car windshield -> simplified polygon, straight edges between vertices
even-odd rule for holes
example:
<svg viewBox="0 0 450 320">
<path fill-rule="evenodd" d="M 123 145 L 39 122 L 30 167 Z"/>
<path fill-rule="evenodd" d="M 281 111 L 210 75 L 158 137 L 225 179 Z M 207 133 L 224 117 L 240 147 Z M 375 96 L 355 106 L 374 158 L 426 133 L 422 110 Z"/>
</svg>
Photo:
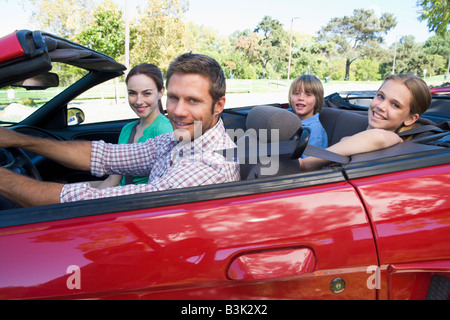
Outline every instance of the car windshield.
<svg viewBox="0 0 450 320">
<path fill-rule="evenodd" d="M 61 63 L 53 63 L 53 68 L 50 72 L 58 74 L 59 78 L 59 85 L 56 87 L 52 87 L 45 89 L 36 89 L 28 90 L 22 87 L 8 86 L 0 89 L 0 124 L 5 125 L 19 123 L 37 110 L 69 86 L 85 76 L 88 72 L 87 70 Z"/>
</svg>

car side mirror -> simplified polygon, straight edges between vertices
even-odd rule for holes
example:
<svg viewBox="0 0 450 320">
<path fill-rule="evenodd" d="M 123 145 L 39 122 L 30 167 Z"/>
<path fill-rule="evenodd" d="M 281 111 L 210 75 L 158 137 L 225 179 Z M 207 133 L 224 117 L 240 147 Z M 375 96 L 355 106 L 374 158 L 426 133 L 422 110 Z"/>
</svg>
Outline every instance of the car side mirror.
<svg viewBox="0 0 450 320">
<path fill-rule="evenodd" d="M 85 114 L 84 113 L 81 109 L 77 108 L 69 108 L 67 111 L 67 122 L 68 126 L 73 126 L 78 125 L 84 122 L 85 118 Z"/>
</svg>

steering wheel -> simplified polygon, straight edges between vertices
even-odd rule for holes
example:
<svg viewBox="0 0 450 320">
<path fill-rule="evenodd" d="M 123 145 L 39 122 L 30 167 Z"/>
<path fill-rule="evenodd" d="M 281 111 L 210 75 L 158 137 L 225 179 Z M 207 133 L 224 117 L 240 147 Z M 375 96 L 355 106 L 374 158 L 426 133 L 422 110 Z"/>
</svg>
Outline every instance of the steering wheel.
<svg viewBox="0 0 450 320">
<path fill-rule="evenodd" d="M 31 160 L 23 150 L 18 148 L 7 148 L 6 151 L 10 153 L 15 160 L 14 163 L 10 164 L 10 169 L 15 172 L 21 174 L 28 176 L 37 180 L 42 181 L 42 179 L 37 169 L 34 164 Z M 39 136 L 44 138 L 48 138 L 61 141 L 63 140 L 62 138 L 53 133 L 41 128 L 29 125 L 18 125 L 11 129 L 13 130 L 22 133 L 30 135 Z"/>
<path fill-rule="evenodd" d="M 31 160 L 23 150 L 19 148 L 0 148 L 0 157 L 3 161 L 0 164 L 2 166 L 9 169 L 14 172 L 20 174 L 25 175 L 37 180 L 42 181 L 42 179 L 37 169 Z"/>
<path fill-rule="evenodd" d="M 19 148 L 14 148 L 0 148 L 0 166 L 8 169 L 18 174 L 24 175 L 39 181 L 43 181 L 42 177 L 33 162 L 23 150 Z M 52 133 L 40 128 L 26 125 L 19 125 L 12 130 L 30 134 L 30 130 L 38 133 L 34 135 L 50 137 L 48 138 L 59 140 L 64 140 Z M 12 209 L 18 207 L 18 205 L 0 196 L 0 210 Z"/>
<path fill-rule="evenodd" d="M 37 180 L 42 181 L 42 179 L 38 171 L 33 163 L 23 150 L 18 148 L 0 148 L 0 166 L 8 169 L 16 173 L 28 176 Z M 17 204 L 5 198 L 0 196 L 0 210 L 10 209 L 19 207 Z"/>
</svg>

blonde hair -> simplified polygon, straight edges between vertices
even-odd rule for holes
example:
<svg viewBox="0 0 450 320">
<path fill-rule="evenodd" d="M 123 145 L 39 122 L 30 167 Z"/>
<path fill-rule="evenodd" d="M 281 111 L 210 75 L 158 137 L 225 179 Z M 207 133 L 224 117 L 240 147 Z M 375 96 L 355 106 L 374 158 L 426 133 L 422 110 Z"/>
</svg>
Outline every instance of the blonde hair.
<svg viewBox="0 0 450 320">
<path fill-rule="evenodd" d="M 290 107 L 292 103 L 291 101 L 291 97 L 294 92 L 298 92 L 299 90 L 303 90 L 304 92 L 312 94 L 315 96 L 316 100 L 314 108 L 314 114 L 319 113 L 323 107 L 324 101 L 324 89 L 322 84 L 319 78 L 313 75 L 303 75 L 296 78 L 292 83 L 290 87 L 288 99 Z"/>
</svg>

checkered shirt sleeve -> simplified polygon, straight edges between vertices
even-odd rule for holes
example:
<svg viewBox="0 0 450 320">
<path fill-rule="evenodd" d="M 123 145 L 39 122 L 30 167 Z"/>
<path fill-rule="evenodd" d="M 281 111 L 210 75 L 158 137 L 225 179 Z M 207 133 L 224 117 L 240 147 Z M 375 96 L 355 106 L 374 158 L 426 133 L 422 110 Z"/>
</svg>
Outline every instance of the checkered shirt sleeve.
<svg viewBox="0 0 450 320">
<path fill-rule="evenodd" d="M 217 154 L 215 150 L 235 148 L 234 144 L 226 133 L 220 120 L 216 126 L 190 144 L 180 147 L 173 139 L 173 133 L 159 136 L 154 139 L 149 139 L 144 143 L 115 145 L 102 142 L 93 142 L 91 161 L 91 173 L 99 177 L 112 174 L 137 175 L 149 175 L 149 183 L 147 184 L 121 186 L 99 190 L 91 187 L 89 183 L 68 184 L 64 186 L 61 195 L 61 202 L 68 202 L 126 195 L 197 186 L 236 181 L 240 179 L 239 166 L 236 162 L 228 161 L 221 155 Z"/>
</svg>

